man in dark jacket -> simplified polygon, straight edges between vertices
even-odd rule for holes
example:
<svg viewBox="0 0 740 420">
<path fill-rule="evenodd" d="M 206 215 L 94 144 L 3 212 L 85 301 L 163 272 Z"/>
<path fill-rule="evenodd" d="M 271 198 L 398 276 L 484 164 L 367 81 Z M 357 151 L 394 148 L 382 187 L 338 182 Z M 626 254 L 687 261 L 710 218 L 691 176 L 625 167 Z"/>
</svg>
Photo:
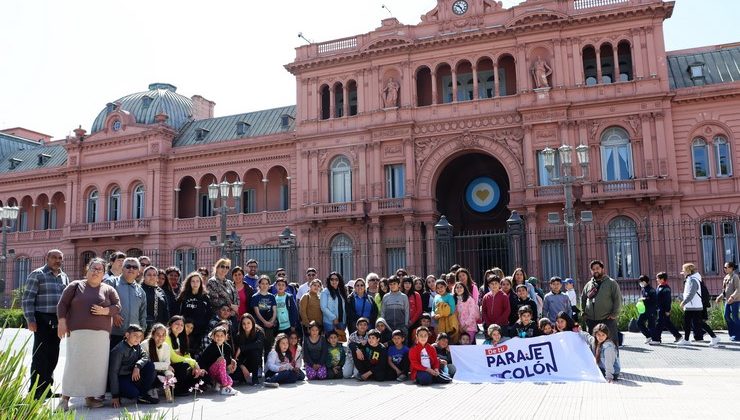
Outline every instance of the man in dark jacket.
<svg viewBox="0 0 740 420">
<path fill-rule="evenodd" d="M 668 277 L 666 272 L 661 272 L 657 274 L 658 287 L 656 295 L 657 317 L 657 324 L 652 333 L 652 340 L 648 343 L 652 345 L 657 345 L 661 344 L 661 337 L 663 330 L 667 328 L 670 333 L 674 336 L 676 343 L 682 343 L 683 339 L 677 329 L 672 322 L 670 318 L 671 307 L 673 299 L 671 288 L 668 284 Z"/>
<path fill-rule="evenodd" d="M 644 312 L 639 315 L 637 322 L 641 332 L 647 340 L 645 343 L 648 344 L 652 341 L 652 335 L 655 328 L 655 320 L 657 308 L 656 295 L 655 289 L 651 286 L 649 277 L 645 275 L 641 275 L 639 278 L 639 283 L 641 287 L 641 296 L 640 300 L 644 306 Z"/>
</svg>

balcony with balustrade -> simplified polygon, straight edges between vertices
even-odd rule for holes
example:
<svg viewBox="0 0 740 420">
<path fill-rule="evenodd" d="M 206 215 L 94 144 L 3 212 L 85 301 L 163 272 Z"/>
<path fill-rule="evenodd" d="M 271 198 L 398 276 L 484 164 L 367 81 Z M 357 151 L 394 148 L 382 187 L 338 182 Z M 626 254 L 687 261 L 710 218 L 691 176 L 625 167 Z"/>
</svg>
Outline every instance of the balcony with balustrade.
<svg viewBox="0 0 740 420">
<path fill-rule="evenodd" d="M 89 223 L 79 223 L 71 224 L 69 228 L 69 234 L 68 239 L 78 239 L 98 237 L 140 236 L 149 235 L 151 226 L 151 219 L 132 219 L 128 220 L 109 221 Z"/>
<path fill-rule="evenodd" d="M 351 202 L 327 203 L 320 203 L 307 205 L 302 208 L 302 217 L 307 220 L 332 219 L 356 219 L 363 218 L 367 215 L 366 201 L 353 201 Z"/>
<path fill-rule="evenodd" d="M 290 223 L 294 218 L 294 213 L 291 209 L 284 211 L 267 211 L 252 213 L 229 214 L 227 217 L 227 229 L 235 229 L 245 226 L 265 226 L 269 225 L 284 226 Z M 177 232 L 183 232 L 220 229 L 220 216 L 211 216 L 209 217 L 200 217 L 177 219 L 173 219 L 173 230 Z"/>
<path fill-rule="evenodd" d="M 595 202 L 603 203 L 608 200 L 621 199 L 633 199 L 637 201 L 648 200 L 653 201 L 663 194 L 661 188 L 667 186 L 666 179 L 653 177 L 649 178 L 637 178 L 625 180 L 613 181 L 601 181 L 584 185 L 581 200 L 586 203 Z"/>
<path fill-rule="evenodd" d="M 381 199 L 374 199 L 369 202 L 369 214 L 373 216 L 380 215 L 386 215 L 401 214 L 412 211 L 412 198 L 383 198 Z"/>
</svg>

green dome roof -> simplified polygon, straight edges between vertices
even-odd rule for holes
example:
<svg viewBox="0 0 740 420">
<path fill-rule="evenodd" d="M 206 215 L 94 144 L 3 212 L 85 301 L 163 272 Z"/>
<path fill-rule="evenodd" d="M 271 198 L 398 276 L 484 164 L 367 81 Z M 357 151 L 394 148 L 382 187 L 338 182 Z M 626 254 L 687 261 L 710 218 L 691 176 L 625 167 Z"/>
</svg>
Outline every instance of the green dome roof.
<svg viewBox="0 0 740 420">
<path fill-rule="evenodd" d="M 192 99 L 176 93 L 176 87 L 166 83 L 151 83 L 147 91 L 127 95 L 114 102 L 120 103 L 120 108 L 130 113 L 139 124 L 155 124 L 155 114 L 162 112 L 169 116 L 167 124 L 178 130 L 184 126 L 192 117 Z M 109 103 L 98 115 L 92 124 L 91 133 L 97 132 L 103 129 L 107 116 L 116 109 L 115 103 Z"/>
</svg>

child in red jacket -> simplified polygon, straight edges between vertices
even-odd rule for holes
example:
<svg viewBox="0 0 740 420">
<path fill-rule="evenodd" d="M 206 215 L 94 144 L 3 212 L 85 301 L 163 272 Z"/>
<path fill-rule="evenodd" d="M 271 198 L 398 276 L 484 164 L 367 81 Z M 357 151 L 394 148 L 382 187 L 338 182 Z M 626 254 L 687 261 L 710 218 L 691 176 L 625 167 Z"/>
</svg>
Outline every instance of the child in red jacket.
<svg viewBox="0 0 740 420">
<path fill-rule="evenodd" d="M 451 382 L 451 378 L 440 371 L 440 363 L 435 350 L 428 342 L 429 336 L 429 330 L 425 327 L 419 327 L 416 332 L 417 338 L 417 343 L 409 350 L 409 357 L 411 368 L 410 376 L 413 381 L 420 385 L 428 385 L 434 383 L 447 383 Z"/>
</svg>

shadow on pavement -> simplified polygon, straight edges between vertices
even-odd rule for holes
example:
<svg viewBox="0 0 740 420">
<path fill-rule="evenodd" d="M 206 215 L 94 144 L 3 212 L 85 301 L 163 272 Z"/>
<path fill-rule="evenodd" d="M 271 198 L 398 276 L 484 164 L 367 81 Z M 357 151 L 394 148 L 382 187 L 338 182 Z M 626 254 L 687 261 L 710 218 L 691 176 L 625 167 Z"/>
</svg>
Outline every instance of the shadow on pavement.
<svg viewBox="0 0 740 420">
<path fill-rule="evenodd" d="M 683 385 L 683 381 L 673 380 L 635 374 L 623 372 L 620 375 L 619 379 L 616 383 L 626 386 L 635 387 L 642 386 L 638 383 L 659 383 L 665 385 L 674 386 L 678 386 Z"/>
</svg>

